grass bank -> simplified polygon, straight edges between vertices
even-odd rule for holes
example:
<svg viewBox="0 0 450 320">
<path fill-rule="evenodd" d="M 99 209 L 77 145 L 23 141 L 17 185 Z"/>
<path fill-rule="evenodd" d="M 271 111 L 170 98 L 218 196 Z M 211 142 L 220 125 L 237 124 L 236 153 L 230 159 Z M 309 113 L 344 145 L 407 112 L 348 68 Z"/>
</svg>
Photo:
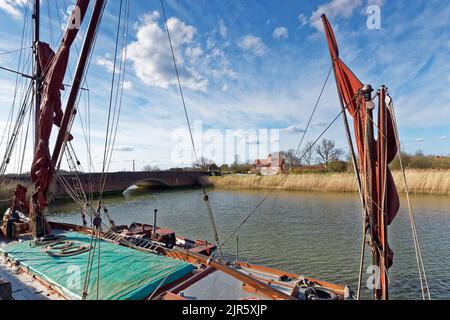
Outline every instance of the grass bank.
<svg viewBox="0 0 450 320">
<path fill-rule="evenodd" d="M 241 175 L 232 175 L 220 177 L 208 177 L 208 184 L 215 187 L 244 189 L 270 189 L 275 187 L 281 190 L 304 191 L 352 192 L 358 191 L 353 173 L 312 173 L 307 174 L 290 175 L 284 180 L 285 175 L 271 176 Z M 450 170 L 430 170 L 410 169 L 406 171 L 408 186 L 411 193 L 418 194 L 450 195 Z M 399 192 L 405 193 L 405 187 L 402 175 L 400 171 L 394 171 L 393 174 Z"/>
<path fill-rule="evenodd" d="M 0 181 L 0 218 L 4 217 L 3 216 L 4 211 L 11 205 L 12 198 L 16 187 L 16 183 Z"/>
<path fill-rule="evenodd" d="M 0 181 L 0 217 L 2 217 L 4 212 L 11 205 L 13 197 L 17 184 L 17 182 L 11 181 Z M 28 188 L 28 192 L 27 197 L 28 199 L 30 195 L 31 186 L 27 185 L 24 186 Z"/>
</svg>

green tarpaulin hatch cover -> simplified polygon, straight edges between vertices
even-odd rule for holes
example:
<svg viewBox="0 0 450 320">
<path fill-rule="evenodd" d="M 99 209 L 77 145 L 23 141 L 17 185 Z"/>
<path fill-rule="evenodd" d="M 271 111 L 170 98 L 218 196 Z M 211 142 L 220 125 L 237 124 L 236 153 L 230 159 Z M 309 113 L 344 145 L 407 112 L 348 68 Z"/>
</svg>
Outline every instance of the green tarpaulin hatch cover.
<svg viewBox="0 0 450 320">
<path fill-rule="evenodd" d="M 139 251 L 107 242 L 101 240 L 100 265 L 100 276 L 98 280 L 98 259 L 97 250 L 95 257 L 90 279 L 87 299 L 97 299 L 97 284 L 99 280 L 99 300 L 140 300 L 150 295 L 164 280 L 164 285 L 174 282 L 192 271 L 194 266 L 181 261 L 158 255 Z M 87 268 L 89 253 L 68 257 L 53 257 L 41 251 L 42 247 L 31 247 L 29 240 L 21 243 L 17 242 L 0 248 L 0 251 L 6 252 L 12 258 L 35 274 L 59 289 L 70 299 L 81 299 Z M 64 233 L 65 240 L 82 242 L 86 244 L 90 244 L 90 237 L 76 232 Z"/>
</svg>

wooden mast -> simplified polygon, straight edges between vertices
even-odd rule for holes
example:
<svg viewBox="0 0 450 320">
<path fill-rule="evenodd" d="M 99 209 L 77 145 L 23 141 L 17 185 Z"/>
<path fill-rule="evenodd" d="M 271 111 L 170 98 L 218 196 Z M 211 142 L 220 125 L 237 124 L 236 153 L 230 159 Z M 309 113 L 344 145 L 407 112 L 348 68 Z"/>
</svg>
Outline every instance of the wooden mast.
<svg viewBox="0 0 450 320">
<path fill-rule="evenodd" d="M 56 165 L 58 161 L 69 136 L 68 128 L 71 120 L 74 115 L 75 106 L 80 90 L 86 67 L 93 45 L 96 35 L 97 30 L 105 4 L 105 0 L 96 0 L 92 15 L 78 63 L 77 69 L 74 78 L 64 115 L 53 152 L 52 159 L 53 164 Z"/>
<path fill-rule="evenodd" d="M 379 297 L 383 300 L 389 300 L 388 279 L 387 275 L 388 273 L 388 267 L 387 267 L 389 256 L 388 258 L 389 249 L 388 244 L 387 221 L 387 208 L 388 202 L 385 196 L 387 179 L 386 170 L 388 163 L 386 163 L 387 155 L 387 144 L 388 142 L 386 137 L 387 129 L 387 119 L 386 96 L 386 87 L 382 86 L 378 93 L 379 102 L 378 119 L 380 125 L 378 137 L 378 170 L 377 174 L 379 178 L 378 180 L 380 183 L 378 196 L 381 207 L 378 211 L 378 238 L 380 242 L 381 249 L 379 261 L 380 275 L 380 293 Z"/>
<path fill-rule="evenodd" d="M 48 231 L 46 227 L 45 210 L 48 204 L 48 191 L 55 174 L 55 167 L 52 161 L 49 146 L 49 142 L 54 124 L 66 134 L 68 121 L 62 121 L 64 117 L 61 107 L 61 98 L 60 91 L 63 85 L 64 78 L 69 61 L 70 49 L 76 38 L 89 6 L 90 0 L 78 0 L 74 9 L 61 44 L 57 52 L 50 61 L 45 77 L 45 84 L 42 90 L 42 96 L 37 123 L 37 144 L 31 171 L 31 178 L 34 185 L 34 191 L 30 200 L 30 211 L 31 229 L 34 239 L 38 239 L 46 235 Z M 89 32 L 86 39 L 69 101 L 75 101 L 84 72 L 85 67 L 92 44 L 102 10 L 104 6 L 104 1 L 97 1 L 89 27 Z M 41 54 L 48 54 L 52 52 L 48 45 L 43 44 L 41 50 L 40 43 L 36 43 L 37 62 L 41 63 Z M 71 114 L 73 110 L 69 103 L 68 109 Z M 38 13 L 40 9 L 35 9 Z"/>
<path fill-rule="evenodd" d="M 365 205 L 365 209 L 369 224 L 371 239 L 372 264 L 377 267 L 379 267 L 379 252 L 380 248 L 376 240 L 378 237 L 376 237 L 378 220 L 378 209 L 375 205 L 374 200 L 376 196 L 376 161 L 375 157 L 376 149 L 376 143 L 374 137 L 374 127 L 373 122 L 368 119 L 373 119 L 373 110 L 366 102 L 365 107 L 366 119 L 365 123 L 364 140 L 365 157 L 364 162 L 364 184 L 365 188 L 364 193 L 366 201 Z M 373 298 L 378 301 L 380 297 L 378 283 L 378 279 L 375 279 L 375 286 L 373 290 Z M 375 270 L 375 278 L 379 275 L 379 270 Z"/>
<path fill-rule="evenodd" d="M 339 49 L 331 26 L 326 16 L 322 15 L 323 22 L 335 75 L 339 97 L 344 114 L 348 111 L 353 118 L 354 134 L 359 157 L 359 170 L 356 170 L 360 177 L 361 189 L 364 195 L 362 200 L 364 211 L 364 236 L 369 230 L 375 280 L 373 294 L 374 300 L 389 299 L 388 288 L 388 270 L 393 262 L 393 253 L 388 244 L 387 227 L 392 222 L 399 210 L 399 200 L 394 180 L 388 166 L 393 160 L 398 151 L 397 145 L 393 143 L 395 136 L 393 127 L 392 116 L 386 106 L 386 89 L 383 85 L 377 94 L 379 100 L 378 117 L 378 124 L 374 124 L 374 110 L 375 106 L 372 100 L 372 87 L 361 82 L 339 57 Z M 362 270 L 364 247 L 362 249 L 361 270 Z M 349 138 L 349 129 L 346 125 L 346 132 Z M 375 136 L 375 127 L 378 134 Z"/>
<path fill-rule="evenodd" d="M 33 64 L 34 64 L 33 69 L 34 95 L 34 154 L 36 151 L 38 142 L 39 128 L 39 121 L 41 98 L 42 76 L 42 72 L 39 60 L 38 51 L 38 43 L 40 40 L 40 0 L 35 0 L 34 7 L 34 11 L 32 16 L 34 21 L 33 44 L 33 53 L 34 57 Z"/>
</svg>

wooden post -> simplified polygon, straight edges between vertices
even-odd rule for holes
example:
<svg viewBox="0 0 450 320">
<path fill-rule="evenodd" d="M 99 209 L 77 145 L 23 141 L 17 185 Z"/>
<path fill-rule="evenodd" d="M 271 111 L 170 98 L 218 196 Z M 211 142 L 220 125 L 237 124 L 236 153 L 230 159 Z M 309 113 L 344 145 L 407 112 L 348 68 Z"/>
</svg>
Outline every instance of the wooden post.
<svg viewBox="0 0 450 320">
<path fill-rule="evenodd" d="M 156 234 L 157 230 L 156 222 L 157 220 L 157 215 L 158 209 L 155 209 L 154 212 L 153 226 L 152 235 L 153 240 L 156 240 L 157 238 Z"/>
</svg>

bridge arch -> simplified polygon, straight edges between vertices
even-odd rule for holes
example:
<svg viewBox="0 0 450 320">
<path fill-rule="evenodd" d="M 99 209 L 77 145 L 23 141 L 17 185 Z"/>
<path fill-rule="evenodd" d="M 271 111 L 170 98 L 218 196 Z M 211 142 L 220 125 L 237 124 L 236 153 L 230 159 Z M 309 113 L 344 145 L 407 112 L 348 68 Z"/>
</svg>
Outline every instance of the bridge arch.
<svg viewBox="0 0 450 320">
<path fill-rule="evenodd" d="M 166 189 L 171 187 L 167 184 L 167 183 L 160 179 L 150 178 L 152 179 L 146 179 L 140 180 L 134 183 L 134 185 L 138 186 L 139 188 L 148 189 Z"/>
</svg>

